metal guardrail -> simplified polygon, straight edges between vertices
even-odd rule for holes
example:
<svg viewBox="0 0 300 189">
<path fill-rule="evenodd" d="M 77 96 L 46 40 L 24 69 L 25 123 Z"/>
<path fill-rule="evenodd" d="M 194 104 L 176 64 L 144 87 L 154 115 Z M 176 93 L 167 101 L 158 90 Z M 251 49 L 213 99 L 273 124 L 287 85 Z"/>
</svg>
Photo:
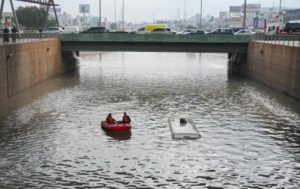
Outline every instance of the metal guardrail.
<svg viewBox="0 0 300 189">
<path fill-rule="evenodd" d="M 259 42 L 272 44 L 281 45 L 289 46 L 300 47 L 300 35 L 269 35 L 261 34 L 257 34 L 250 37 L 251 42 L 252 41 L 257 41 Z"/>
<path fill-rule="evenodd" d="M 6 34 L 1 33 L 0 36 L 0 46 L 4 45 L 8 45 L 18 43 L 25 43 L 39 41 L 47 39 L 56 38 L 58 38 L 60 34 L 58 33 L 35 33 L 13 34 L 12 33 Z"/>
</svg>

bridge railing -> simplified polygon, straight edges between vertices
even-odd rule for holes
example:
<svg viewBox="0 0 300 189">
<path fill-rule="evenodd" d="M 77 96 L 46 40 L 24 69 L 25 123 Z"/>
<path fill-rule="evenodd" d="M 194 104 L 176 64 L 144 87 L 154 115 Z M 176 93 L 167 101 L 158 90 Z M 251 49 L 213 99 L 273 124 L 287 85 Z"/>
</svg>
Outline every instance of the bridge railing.
<svg viewBox="0 0 300 189">
<path fill-rule="evenodd" d="M 142 34 L 120 33 L 103 33 L 99 34 L 89 33 L 82 33 L 78 34 L 64 34 L 60 35 L 60 40 L 64 42 L 138 42 L 138 43 L 142 42 L 146 42 L 155 43 L 155 42 L 162 43 L 175 43 L 173 42 L 180 43 L 248 43 L 249 39 L 249 36 L 219 35 L 177 35 L 155 34 Z"/>
<path fill-rule="evenodd" d="M 292 46 L 296 47 L 300 47 L 300 36 L 298 35 L 271 35 L 261 34 L 258 34 L 251 36 L 250 40 L 252 41 L 256 41 L 266 43 L 280 45 Z"/>
<path fill-rule="evenodd" d="M 18 43 L 25 43 L 37 41 L 54 38 L 58 38 L 60 34 L 58 33 L 24 33 L 18 34 L 20 33 L 14 34 L 11 33 L 7 34 L 0 33 L 0 45 L 6 45 Z"/>
</svg>

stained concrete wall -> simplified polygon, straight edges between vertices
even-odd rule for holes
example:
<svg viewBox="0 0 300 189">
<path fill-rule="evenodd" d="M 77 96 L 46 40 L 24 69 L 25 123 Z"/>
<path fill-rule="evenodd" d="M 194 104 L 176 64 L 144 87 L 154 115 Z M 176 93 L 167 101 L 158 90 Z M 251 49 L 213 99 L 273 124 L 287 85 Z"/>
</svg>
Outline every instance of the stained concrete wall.
<svg viewBox="0 0 300 189">
<path fill-rule="evenodd" d="M 246 71 L 247 75 L 253 78 L 258 81 L 263 83 L 291 96 L 299 100 L 300 100 L 300 47 L 287 46 L 281 45 L 264 43 L 260 42 L 249 42 Z"/>
<path fill-rule="evenodd" d="M 62 53 L 60 41 L 55 39 L 19 44 L 12 45 L 0 46 L 0 99 L 3 100 L 7 99 L 11 96 L 27 88 L 37 84 L 47 79 L 55 76 L 61 73 L 66 69 L 62 61 Z"/>
</svg>

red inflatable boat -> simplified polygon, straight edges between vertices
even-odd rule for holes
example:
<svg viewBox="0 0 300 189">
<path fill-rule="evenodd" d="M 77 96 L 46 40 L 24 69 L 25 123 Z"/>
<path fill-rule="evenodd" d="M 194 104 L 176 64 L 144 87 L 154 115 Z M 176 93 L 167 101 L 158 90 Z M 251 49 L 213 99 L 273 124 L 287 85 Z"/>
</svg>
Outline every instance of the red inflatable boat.
<svg viewBox="0 0 300 189">
<path fill-rule="evenodd" d="M 106 121 L 102 121 L 101 124 L 102 129 L 107 130 L 105 131 L 119 132 L 123 132 L 130 131 L 131 129 L 131 124 L 129 123 L 125 124 L 127 123 L 119 122 L 119 121 L 115 123 L 111 124 L 107 123 Z"/>
</svg>

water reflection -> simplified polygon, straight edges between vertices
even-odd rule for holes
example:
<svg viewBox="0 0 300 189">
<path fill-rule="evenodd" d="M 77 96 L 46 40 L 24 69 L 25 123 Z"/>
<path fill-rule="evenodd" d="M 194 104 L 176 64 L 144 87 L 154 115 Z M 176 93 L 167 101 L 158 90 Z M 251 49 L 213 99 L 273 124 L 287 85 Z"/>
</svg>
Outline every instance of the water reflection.
<svg viewBox="0 0 300 189">
<path fill-rule="evenodd" d="M 23 91 L 12 96 L 7 100 L 1 100 L 0 103 L 0 117 L 3 116 L 9 112 L 10 112 L 19 107 L 30 103 L 42 96 L 52 92 L 57 91 L 63 88 L 68 87 L 73 87 L 79 84 L 79 68 L 77 67 L 67 72 L 60 78 L 52 78 L 48 80 Z"/>
<path fill-rule="evenodd" d="M 117 132 L 107 131 L 103 130 L 103 133 L 104 131 L 106 135 L 116 140 L 120 141 L 125 140 L 129 140 L 131 137 L 131 131 L 123 132 L 125 131 L 121 132 Z"/>
</svg>

